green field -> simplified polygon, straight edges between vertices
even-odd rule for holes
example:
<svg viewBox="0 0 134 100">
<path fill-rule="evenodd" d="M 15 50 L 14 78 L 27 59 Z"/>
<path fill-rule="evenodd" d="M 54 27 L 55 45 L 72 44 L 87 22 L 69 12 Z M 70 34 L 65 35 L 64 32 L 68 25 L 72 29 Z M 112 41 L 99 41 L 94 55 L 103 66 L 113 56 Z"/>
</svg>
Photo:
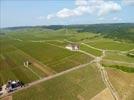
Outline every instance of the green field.
<svg viewBox="0 0 134 100">
<path fill-rule="evenodd" d="M 118 61 L 132 63 L 134 63 L 134 58 L 132 57 L 130 57 L 123 53 L 117 52 L 106 52 L 106 56 L 103 58 L 106 59 Z"/>
<path fill-rule="evenodd" d="M 134 98 L 133 94 L 134 92 L 133 86 L 134 82 L 134 76 L 133 78 L 134 74 L 134 73 L 128 73 L 115 69 L 111 68 L 107 68 L 108 75 L 112 84 L 115 88 L 118 93 L 121 100 L 133 100 Z"/>
<path fill-rule="evenodd" d="M 107 50 L 118 50 L 125 51 L 130 50 L 134 48 L 134 44 L 132 43 L 130 43 L 120 42 L 108 39 L 102 39 L 104 38 L 93 41 L 89 42 L 88 44 L 94 47 Z"/>
<path fill-rule="evenodd" d="M 133 55 L 134 51 L 133 34 L 133 29 L 131 26 L 129 30 L 126 30 L 124 25 L 122 31 L 117 31 L 117 27 L 109 25 L 103 26 L 94 25 L 90 27 L 88 25 L 82 26 L 73 25 L 71 26 L 66 26 L 67 28 L 65 30 L 65 26 L 42 26 L 21 28 L 13 29 L 8 28 L 3 31 L 5 34 L 0 35 L 0 86 L 10 80 L 19 80 L 26 84 L 31 83 L 36 80 L 40 80 L 47 77 L 76 67 L 80 65 L 88 63 L 94 60 L 94 62 L 90 65 L 59 76 L 55 78 L 48 80 L 13 94 L 13 100 L 88 100 L 95 96 L 99 93 L 106 88 L 102 80 L 102 77 L 98 68 L 100 66 L 96 66 L 97 62 L 103 65 L 104 69 L 108 72 L 108 74 L 110 81 L 119 94 L 119 96 L 125 100 L 133 100 L 133 89 L 134 84 L 133 80 L 134 66 L 134 59 Z M 80 50 L 73 51 L 66 49 L 67 44 L 68 45 L 72 43 L 80 45 Z M 24 62 L 28 61 L 32 64 L 28 67 L 24 67 Z M 103 57 L 101 62 L 97 61 L 99 58 Z M 109 29 L 105 29 L 106 26 Z M 94 56 L 92 58 L 90 54 Z"/>
<path fill-rule="evenodd" d="M 38 79 L 46 76 L 46 73 L 43 72 L 38 68 L 32 65 L 33 66 L 29 66 L 35 73 L 32 72 L 28 69 L 23 66 L 23 63 L 28 60 L 32 60 L 32 62 L 36 60 L 37 60 L 37 62 L 41 62 L 42 63 L 53 70 L 57 72 L 60 72 L 73 67 L 77 66 L 81 64 L 87 63 L 93 59 L 93 58 L 90 57 L 84 54 L 77 52 L 73 52 L 66 49 L 64 47 L 62 48 L 48 44 L 51 43 L 56 43 L 57 42 L 50 41 L 48 43 L 48 41 L 44 43 L 27 41 L 22 41 L 22 42 L 5 37 L 2 37 L 1 42 L 0 63 L 1 67 L 0 65 L 0 84 L 6 83 L 9 79 L 10 80 L 18 79 L 25 83 L 28 83 Z M 60 44 L 55 44 L 58 45 Z M 45 67 L 44 70 L 46 69 Z M 61 44 L 63 44 L 62 42 Z M 33 60 L 34 58 L 35 60 Z"/>
<path fill-rule="evenodd" d="M 105 87 L 101 79 L 100 73 L 96 70 L 96 66 L 94 64 L 89 66 L 88 66 L 84 68 L 73 71 L 66 74 L 53 79 L 47 81 L 34 86 L 29 88 L 25 90 L 20 91 L 14 94 L 13 97 L 14 100 L 45 100 L 43 99 L 50 100 L 79 100 L 77 99 L 83 98 L 84 100 L 88 100 L 104 89 Z"/>
<path fill-rule="evenodd" d="M 54 70 L 59 72 L 64 70 L 70 68 L 74 67 L 80 64 L 86 63 L 92 60 L 92 58 L 84 54 L 77 52 L 73 52 L 68 50 L 64 48 L 62 48 L 48 44 L 49 43 L 41 43 L 25 42 L 20 42 L 17 44 L 15 44 L 15 46 L 28 54 L 38 60 L 41 61 L 41 62 Z"/>
<path fill-rule="evenodd" d="M 134 68 L 134 63 L 122 62 L 121 60 L 121 62 L 116 60 L 112 60 L 104 59 L 101 61 L 101 64 L 103 64 L 107 66 L 117 65 L 120 66 L 125 66 Z"/>
<path fill-rule="evenodd" d="M 90 47 L 83 44 L 81 44 L 80 47 L 80 49 L 89 53 L 96 56 L 101 56 L 102 55 L 102 51 L 94 49 Z"/>
<path fill-rule="evenodd" d="M 1 43 L 0 47 L 1 45 L 0 52 L 0 84 L 4 84 L 5 83 L 9 80 L 13 80 L 17 79 L 20 80 L 24 83 L 28 83 L 36 80 L 39 79 L 39 75 L 40 77 L 44 77 L 47 75 L 39 69 L 32 65 L 28 67 L 31 68 L 33 70 L 33 72 L 30 70 L 28 68 L 24 67 L 23 63 L 26 61 L 32 59 L 29 56 L 19 49 L 15 47 L 12 43 L 12 42 L 16 42 L 9 39 L 4 37 L 5 38 L 2 38 L 0 42 Z M 36 74 L 34 73 L 32 73 L 34 72 L 36 72 Z"/>
<path fill-rule="evenodd" d="M 7 51 L 5 52 L 0 55 L 0 70 L 1 68 L 0 73 L 0 84 L 6 83 L 8 80 L 12 80 L 17 79 L 22 80 L 22 82 L 26 83 L 31 82 L 35 80 L 40 79 L 29 70 L 25 67 L 23 65 L 23 60 L 24 62 L 27 58 L 25 56 L 21 55 L 19 51 L 17 50 L 13 50 L 13 52 L 10 48 L 11 51 Z M 14 49 L 13 47 L 12 49 Z"/>
<path fill-rule="evenodd" d="M 130 73 L 134 73 L 134 68 L 133 67 L 123 66 L 117 65 L 113 65 L 107 66 L 109 65 L 102 64 L 102 66 L 107 67 L 109 67 L 121 70 L 122 71 Z"/>
</svg>

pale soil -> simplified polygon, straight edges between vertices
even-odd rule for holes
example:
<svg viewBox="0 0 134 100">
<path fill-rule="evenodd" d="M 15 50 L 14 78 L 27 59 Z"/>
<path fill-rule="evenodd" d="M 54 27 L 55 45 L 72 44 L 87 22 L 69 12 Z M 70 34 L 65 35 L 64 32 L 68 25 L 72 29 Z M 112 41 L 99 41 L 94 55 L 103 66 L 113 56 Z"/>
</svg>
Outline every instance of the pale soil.
<svg viewBox="0 0 134 100">
<path fill-rule="evenodd" d="M 109 89 L 107 88 L 106 88 L 103 90 L 95 96 L 92 98 L 90 99 L 93 100 L 114 100 L 114 99 Z"/>
<path fill-rule="evenodd" d="M 96 57 L 96 63 L 98 67 L 100 72 L 101 72 L 101 76 L 103 81 L 106 86 L 110 91 L 115 100 L 120 100 L 117 92 L 111 83 L 107 74 L 107 72 L 104 67 L 100 64 L 103 58 L 104 56 L 105 58 L 105 50 L 103 50 L 103 54 L 99 57 Z"/>
<path fill-rule="evenodd" d="M 67 70 L 63 71 L 59 73 L 57 73 L 53 75 L 46 77 L 45 77 L 41 79 L 28 84 L 28 85 L 17 90 L 13 92 L 8 93 L 10 94 L 6 94 L 2 96 L 0 97 L 3 98 L 4 98 L 8 96 L 8 95 L 12 95 L 12 94 L 21 90 L 23 90 L 29 88 L 30 88 L 30 87 L 45 81 L 55 78 L 68 73 L 74 71 L 85 67 L 90 64 L 94 62 L 94 61 L 95 60 L 91 61 L 88 63 L 79 65 Z"/>
<path fill-rule="evenodd" d="M 134 100 L 134 95 L 133 97 L 134 91 L 134 73 L 129 73 L 114 69 L 110 68 L 107 68 L 108 75 L 111 82 L 117 91 L 121 99 L 122 100 Z"/>
<path fill-rule="evenodd" d="M 114 88 L 110 81 L 106 71 L 102 65 L 100 63 L 103 58 L 104 56 L 105 58 L 105 50 L 103 50 L 103 54 L 99 57 L 94 56 L 89 53 L 85 52 L 86 51 L 78 50 L 81 51 L 83 53 L 84 53 L 93 57 L 94 58 L 95 58 L 94 62 L 95 61 L 98 68 L 101 73 L 101 76 L 103 81 L 106 86 L 110 91 L 111 92 L 113 97 L 114 97 L 115 100 L 120 100 L 118 96 L 117 92 Z"/>
<path fill-rule="evenodd" d="M 81 95 L 77 95 L 78 100 L 84 100 L 84 99 Z"/>
<path fill-rule="evenodd" d="M 48 69 L 45 65 L 42 65 L 34 61 L 32 61 L 32 65 L 38 68 L 46 74 L 49 76 L 49 75 L 52 75 L 56 73 L 55 71 L 52 71 L 51 69 Z M 51 70 L 51 71 L 50 70 Z"/>
<path fill-rule="evenodd" d="M 12 97 L 13 96 L 7 96 L 1 99 L 2 100 L 13 100 Z"/>
</svg>

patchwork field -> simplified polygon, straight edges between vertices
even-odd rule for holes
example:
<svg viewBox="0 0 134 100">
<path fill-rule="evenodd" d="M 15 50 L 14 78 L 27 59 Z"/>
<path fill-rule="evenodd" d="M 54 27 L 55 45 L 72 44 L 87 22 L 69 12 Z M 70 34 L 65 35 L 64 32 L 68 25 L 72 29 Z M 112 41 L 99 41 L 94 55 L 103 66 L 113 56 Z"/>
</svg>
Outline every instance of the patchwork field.
<svg viewBox="0 0 134 100">
<path fill-rule="evenodd" d="M 134 76 L 133 78 L 134 74 L 134 73 L 127 73 L 116 69 L 108 68 L 107 69 L 108 75 L 110 79 L 111 82 L 117 91 L 121 99 L 122 100 L 133 100 L 134 98 L 133 93 L 134 95 Z"/>
<path fill-rule="evenodd" d="M 5 31 L 4 35 L 0 36 L 0 86 L 4 84 L 9 80 L 19 80 L 26 84 L 26 88 L 19 90 L 10 96 L 15 100 L 90 100 L 88 99 L 96 100 L 100 99 L 113 100 L 114 96 L 114 92 L 123 100 L 133 100 L 134 98 L 133 94 L 134 82 L 134 59 L 133 54 L 134 50 L 134 46 L 133 42 L 124 40 L 117 40 L 117 38 L 107 38 L 98 31 L 97 34 L 89 31 L 81 31 L 81 29 L 75 29 L 71 28 L 65 29 L 65 27 L 57 29 L 51 29 L 36 27 L 29 28 L 10 30 Z M 77 44 L 80 46 L 80 50 L 73 51 L 66 49 L 66 45 Z M 28 67 L 24 66 L 24 62 L 28 61 L 30 63 Z M 92 64 L 81 68 L 76 68 L 92 62 Z M 63 72 L 65 74 L 59 74 Z M 52 77 L 56 75 L 60 76 Z M 38 83 L 35 86 L 36 81 Z M 35 85 L 29 85 L 33 83 Z"/>
<path fill-rule="evenodd" d="M 90 57 L 84 54 L 77 52 L 73 52 L 66 49 L 64 48 L 66 47 L 60 47 L 53 45 L 52 45 L 48 43 L 42 43 L 36 42 L 38 43 L 28 42 L 29 43 L 25 42 L 21 42 L 15 45 L 15 46 L 25 52 L 28 53 L 28 54 L 36 59 L 37 59 L 47 66 L 58 72 L 65 70 L 69 68 L 71 68 L 80 64 L 86 63 L 92 60 L 93 58 Z"/>
<path fill-rule="evenodd" d="M 60 72 L 65 70 L 91 61 L 93 58 L 90 57 L 84 54 L 77 52 L 73 52 L 68 50 L 63 47 L 59 47 L 54 45 L 49 44 L 52 42 L 45 42 L 45 43 L 26 41 L 27 42 L 14 40 L 6 38 L 2 40 L 1 41 L 1 45 L 0 64 L 0 84 L 3 84 L 10 80 L 18 79 L 25 83 L 28 83 L 36 80 L 49 75 L 55 74 L 56 72 Z M 31 61 L 29 62 L 33 64 L 29 66 L 29 68 L 24 67 L 23 63 L 26 61 Z"/>
<path fill-rule="evenodd" d="M 9 80 L 19 79 L 20 80 L 25 83 L 31 82 L 38 79 L 40 78 L 32 72 L 28 68 L 24 67 L 23 63 L 27 60 L 29 60 L 29 57 L 24 54 L 22 53 L 24 52 L 22 52 L 16 48 L 10 45 L 5 45 L 7 46 L 2 46 L 0 58 L 0 70 L 1 68 L 0 73 L 0 84 L 4 84 L 5 83 Z M 36 68 L 32 70 L 36 71 L 36 74 L 37 72 L 39 76 L 42 77 L 46 76 L 47 75 L 40 70 Z M 28 67 L 32 67 L 34 66 L 30 66 Z"/>
<path fill-rule="evenodd" d="M 134 64 L 132 63 L 121 62 L 117 61 L 107 60 L 103 60 L 102 62 L 102 66 L 116 69 L 129 73 L 134 73 Z"/>
<path fill-rule="evenodd" d="M 35 86 L 31 87 L 28 89 L 20 91 L 14 94 L 13 97 L 14 100 L 44 100 L 44 97 L 47 100 L 79 100 L 77 99 L 84 100 L 88 100 L 94 96 L 105 88 L 105 86 L 102 81 L 101 79 L 100 72 L 97 71 L 95 65 L 89 65 L 84 68 L 73 71 L 66 74 L 53 79 L 47 81 L 39 84 Z"/>
</svg>

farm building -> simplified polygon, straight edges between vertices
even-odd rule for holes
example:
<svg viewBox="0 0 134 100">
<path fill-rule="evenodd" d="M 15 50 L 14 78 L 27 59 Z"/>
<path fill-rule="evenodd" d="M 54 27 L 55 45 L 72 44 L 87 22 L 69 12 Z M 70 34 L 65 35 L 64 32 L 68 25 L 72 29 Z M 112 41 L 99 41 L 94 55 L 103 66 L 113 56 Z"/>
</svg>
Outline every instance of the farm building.
<svg viewBox="0 0 134 100">
<path fill-rule="evenodd" d="M 7 91 L 10 92 L 15 90 L 23 86 L 24 85 L 21 81 L 17 80 L 13 80 L 12 82 L 11 80 L 9 81 L 8 82 L 6 86 Z"/>
<path fill-rule="evenodd" d="M 79 45 L 77 44 L 70 44 L 65 47 L 68 49 L 74 51 L 79 50 Z"/>
</svg>

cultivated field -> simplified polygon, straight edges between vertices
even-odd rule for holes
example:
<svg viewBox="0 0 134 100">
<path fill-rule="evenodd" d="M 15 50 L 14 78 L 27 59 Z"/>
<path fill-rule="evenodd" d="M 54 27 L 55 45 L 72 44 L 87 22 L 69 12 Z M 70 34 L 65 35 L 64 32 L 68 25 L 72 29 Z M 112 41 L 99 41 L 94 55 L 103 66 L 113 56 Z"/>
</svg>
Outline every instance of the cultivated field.
<svg viewBox="0 0 134 100">
<path fill-rule="evenodd" d="M 16 91 L 15 93 L 11 93 L 11 97 L 15 100 L 90 100 L 88 99 L 97 100 L 97 98 L 104 100 L 103 99 L 109 100 L 118 97 L 122 100 L 134 100 L 133 92 L 134 84 L 133 80 L 134 74 L 134 59 L 133 55 L 134 51 L 134 43 L 127 40 L 118 40 L 117 38 L 107 37 L 101 33 L 97 33 L 79 30 L 79 28 L 74 29 L 70 27 L 66 30 L 65 27 L 57 29 L 52 29 L 36 27 L 20 29 L 10 30 L 5 31 L 5 35 L 0 36 L 0 86 L 4 84 L 9 80 L 19 80 L 26 84 L 26 87 L 21 90 Z M 72 51 L 65 48 L 68 44 L 78 44 L 80 47 L 80 49 L 76 51 Z M 30 63 L 28 67 L 24 66 L 24 62 L 29 61 Z M 78 68 L 88 63 L 92 63 L 83 67 Z M 35 85 L 29 85 L 33 83 Z M 121 37 L 124 38 L 125 36 Z"/>
<path fill-rule="evenodd" d="M 134 63 L 134 57 L 130 57 L 126 55 L 128 54 L 124 53 L 118 52 L 112 51 L 114 52 L 106 52 L 106 56 L 103 58 L 106 59 L 118 61 L 132 63 Z"/>
<path fill-rule="evenodd" d="M 24 67 L 23 63 L 28 60 L 31 59 L 21 51 L 13 46 L 11 45 L 1 45 L 1 49 L 0 62 L 0 80 L 1 80 L 0 84 L 6 83 L 8 80 L 12 80 L 17 79 L 21 80 L 25 83 L 31 82 L 38 79 L 40 78 L 32 72 L 28 68 Z M 47 75 L 40 70 L 36 68 L 34 69 L 33 70 L 37 72 L 40 77 L 43 77 Z M 29 66 L 32 67 L 33 67 L 33 65 Z"/>
<path fill-rule="evenodd" d="M 96 70 L 96 66 L 94 65 L 89 65 L 84 68 L 73 71 L 66 74 L 53 79 L 47 81 L 34 86 L 29 88 L 29 89 L 24 90 L 17 93 L 13 95 L 13 99 L 16 100 L 25 100 L 23 99 L 30 100 L 44 100 L 44 97 L 47 100 L 79 100 L 77 99 L 84 100 L 88 100 L 104 89 L 105 87 L 101 79 L 100 73 Z"/>
<path fill-rule="evenodd" d="M 101 38 L 101 39 L 94 40 L 88 43 L 88 44 L 97 48 L 108 50 L 116 50 L 125 51 L 130 50 L 134 48 L 134 44 L 132 43 L 128 43 L 122 42 L 114 41 L 110 39 L 105 39 Z"/>
<path fill-rule="evenodd" d="M 80 47 L 80 49 L 89 53 L 96 56 L 101 56 L 102 55 L 102 51 L 100 50 L 96 50 L 98 49 L 93 48 L 86 44 L 81 44 Z"/>
<path fill-rule="evenodd" d="M 59 72 L 67 69 L 78 65 L 81 64 L 86 63 L 92 60 L 92 58 L 84 54 L 77 52 L 73 52 L 66 49 L 64 48 L 66 47 L 60 47 L 57 45 L 55 45 L 47 43 L 31 42 L 21 42 L 15 45 L 15 46 L 23 51 L 27 53 L 36 59 L 37 59 L 47 66 L 56 71 Z"/>
<path fill-rule="evenodd" d="M 111 82 L 117 91 L 121 99 L 122 100 L 133 100 L 134 98 L 133 94 L 134 92 L 134 73 L 129 73 L 118 70 L 117 69 L 107 68 L 108 75 L 111 81 Z"/>
<path fill-rule="evenodd" d="M 44 43 L 28 41 L 22 41 L 16 40 L 11 38 L 3 37 L 1 41 L 1 46 L 0 63 L 1 67 L 0 80 L 0 85 L 8 81 L 6 80 L 11 80 L 18 79 L 23 81 L 21 82 L 28 83 L 38 79 L 49 75 L 54 74 L 57 72 L 60 72 L 65 70 L 76 66 L 82 64 L 86 63 L 94 59 L 84 54 L 77 52 L 73 52 L 66 49 L 65 48 L 64 46 L 62 47 L 57 46 L 60 44 L 53 45 L 54 42 L 48 41 Z M 33 64 L 29 66 L 29 68 L 24 67 L 23 63 L 28 60 Z"/>
</svg>

